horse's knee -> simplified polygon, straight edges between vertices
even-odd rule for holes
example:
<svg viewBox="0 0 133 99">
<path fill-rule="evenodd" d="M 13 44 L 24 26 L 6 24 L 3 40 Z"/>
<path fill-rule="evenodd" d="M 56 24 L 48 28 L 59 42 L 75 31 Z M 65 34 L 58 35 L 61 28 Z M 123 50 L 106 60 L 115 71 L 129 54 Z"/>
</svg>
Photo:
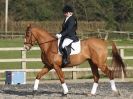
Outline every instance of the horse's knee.
<svg viewBox="0 0 133 99">
<path fill-rule="evenodd" d="M 39 72 L 36 77 L 36 79 L 40 80 L 42 76 Z"/>
<path fill-rule="evenodd" d="M 38 73 L 36 77 L 36 79 L 41 79 L 42 76 L 49 72 L 50 69 L 48 68 L 44 68 L 39 72 Z"/>
</svg>

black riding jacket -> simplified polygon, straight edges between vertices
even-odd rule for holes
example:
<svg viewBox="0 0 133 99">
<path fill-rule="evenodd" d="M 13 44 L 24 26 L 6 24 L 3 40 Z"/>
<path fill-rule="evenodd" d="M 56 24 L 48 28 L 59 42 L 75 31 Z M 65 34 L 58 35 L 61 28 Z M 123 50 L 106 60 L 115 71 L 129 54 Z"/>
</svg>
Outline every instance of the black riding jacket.
<svg viewBox="0 0 133 99">
<path fill-rule="evenodd" d="M 78 39 L 76 35 L 77 25 L 77 21 L 75 17 L 74 16 L 70 16 L 66 22 L 65 23 L 65 19 L 62 25 L 62 31 L 60 32 L 62 36 L 63 39 L 68 38 L 72 39 L 73 41 L 77 41 Z"/>
</svg>

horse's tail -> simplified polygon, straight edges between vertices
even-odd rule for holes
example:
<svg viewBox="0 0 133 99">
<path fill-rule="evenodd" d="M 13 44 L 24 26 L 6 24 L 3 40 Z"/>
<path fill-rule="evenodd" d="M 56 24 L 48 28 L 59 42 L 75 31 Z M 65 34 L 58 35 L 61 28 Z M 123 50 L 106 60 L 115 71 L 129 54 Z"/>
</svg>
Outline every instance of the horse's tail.
<svg viewBox="0 0 133 99">
<path fill-rule="evenodd" d="M 117 48 L 116 47 L 115 43 L 113 41 L 112 46 L 112 65 L 114 73 L 114 76 L 118 76 L 119 77 L 122 73 L 123 71 L 125 78 L 126 76 L 126 68 L 124 63 L 119 53 Z"/>
</svg>

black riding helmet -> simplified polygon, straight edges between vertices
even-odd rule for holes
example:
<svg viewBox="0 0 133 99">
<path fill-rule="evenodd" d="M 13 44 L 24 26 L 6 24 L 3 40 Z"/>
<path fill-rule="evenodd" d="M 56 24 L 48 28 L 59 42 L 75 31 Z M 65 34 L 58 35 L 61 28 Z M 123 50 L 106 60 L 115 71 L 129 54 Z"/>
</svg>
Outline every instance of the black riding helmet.
<svg viewBox="0 0 133 99">
<path fill-rule="evenodd" d="M 63 13 L 72 12 L 73 12 L 73 10 L 72 6 L 68 5 L 65 5 L 63 9 Z"/>
</svg>

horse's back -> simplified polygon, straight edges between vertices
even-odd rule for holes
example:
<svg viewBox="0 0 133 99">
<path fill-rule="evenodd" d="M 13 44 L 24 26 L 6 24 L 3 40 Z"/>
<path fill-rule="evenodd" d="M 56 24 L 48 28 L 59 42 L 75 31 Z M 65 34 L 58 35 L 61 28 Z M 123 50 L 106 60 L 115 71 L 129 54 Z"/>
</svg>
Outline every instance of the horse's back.
<svg viewBox="0 0 133 99">
<path fill-rule="evenodd" d="M 89 39 L 85 39 L 81 41 L 82 43 L 81 44 L 83 49 L 81 49 L 85 51 L 83 52 L 87 53 L 84 55 L 88 54 L 90 59 L 92 59 L 94 62 L 95 63 L 102 61 L 105 61 L 107 57 L 108 52 L 107 47 L 107 42 L 104 40 L 96 38 L 87 38 Z M 84 50 L 85 49 L 87 50 Z"/>
<path fill-rule="evenodd" d="M 101 48 L 107 48 L 107 42 L 105 40 L 97 38 L 87 38 L 89 39 L 85 39 L 80 42 L 84 43 L 86 45 L 90 46 L 88 47 L 93 47 L 94 46 L 98 48 L 98 47 Z"/>
</svg>

